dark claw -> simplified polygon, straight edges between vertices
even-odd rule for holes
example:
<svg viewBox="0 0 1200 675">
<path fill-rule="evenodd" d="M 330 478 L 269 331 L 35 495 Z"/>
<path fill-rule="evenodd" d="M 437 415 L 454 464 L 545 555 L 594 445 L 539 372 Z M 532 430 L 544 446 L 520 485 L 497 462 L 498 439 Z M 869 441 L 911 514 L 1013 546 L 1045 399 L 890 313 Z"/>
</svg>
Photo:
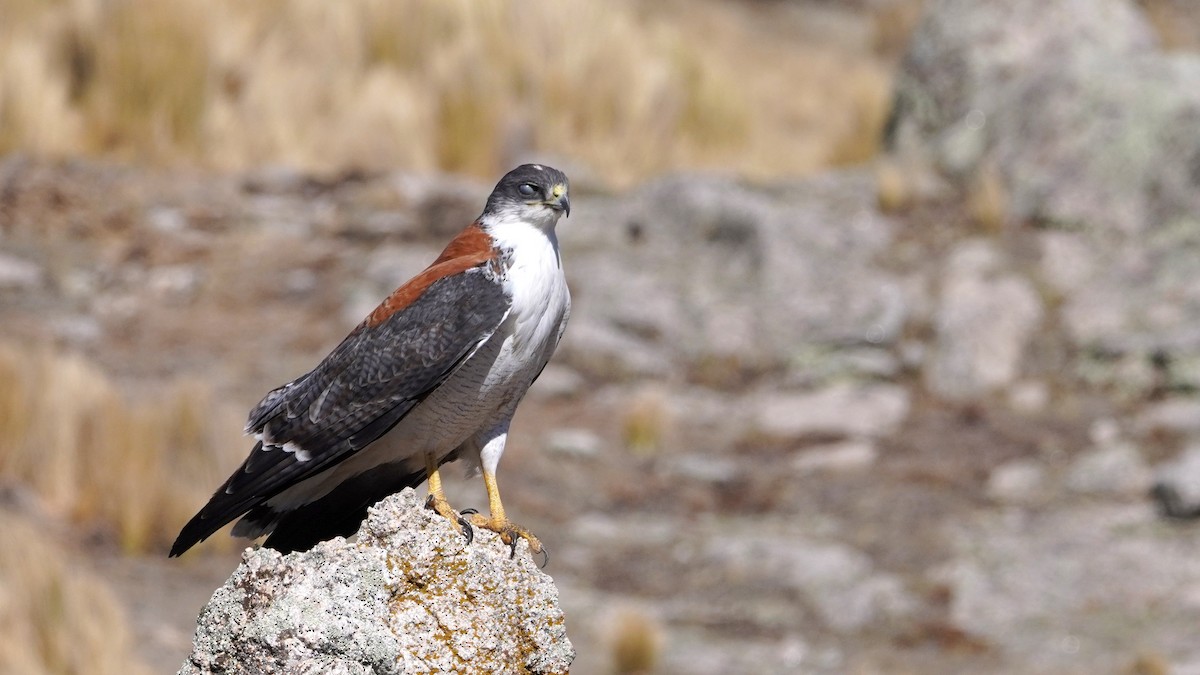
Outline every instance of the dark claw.
<svg viewBox="0 0 1200 675">
<path fill-rule="evenodd" d="M 543 543 L 541 553 L 543 557 L 543 561 L 539 568 L 540 569 L 544 569 L 548 564 L 549 558 L 548 550 Z"/>
<path fill-rule="evenodd" d="M 510 544 L 510 559 L 514 558 L 518 540 L 518 537 L 514 537 L 510 535 L 511 540 L 509 546 Z"/>
<path fill-rule="evenodd" d="M 432 494 L 427 497 L 425 504 L 425 509 L 433 510 L 435 501 L 434 497 Z"/>
<path fill-rule="evenodd" d="M 460 516 L 456 521 L 462 526 L 467 545 L 470 545 L 473 541 L 473 529 L 472 525 Z"/>
<path fill-rule="evenodd" d="M 476 514 L 480 513 L 476 509 L 472 508 L 468 508 L 461 511 L 459 513 L 463 515 Z"/>
</svg>

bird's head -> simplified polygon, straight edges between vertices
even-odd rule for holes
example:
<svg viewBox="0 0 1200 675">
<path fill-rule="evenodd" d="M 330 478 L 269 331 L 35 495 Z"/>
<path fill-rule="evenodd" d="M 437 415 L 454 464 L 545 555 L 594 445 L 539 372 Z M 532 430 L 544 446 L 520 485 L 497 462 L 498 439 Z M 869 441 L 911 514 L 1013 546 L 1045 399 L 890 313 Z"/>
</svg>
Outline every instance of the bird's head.
<svg viewBox="0 0 1200 675">
<path fill-rule="evenodd" d="M 481 218 L 495 217 L 504 218 L 515 218 L 532 223 L 544 228 L 553 226 L 562 214 L 570 215 L 569 181 L 563 172 L 548 166 L 536 164 L 525 164 L 513 169 L 500 179 L 488 199 Z"/>
</svg>

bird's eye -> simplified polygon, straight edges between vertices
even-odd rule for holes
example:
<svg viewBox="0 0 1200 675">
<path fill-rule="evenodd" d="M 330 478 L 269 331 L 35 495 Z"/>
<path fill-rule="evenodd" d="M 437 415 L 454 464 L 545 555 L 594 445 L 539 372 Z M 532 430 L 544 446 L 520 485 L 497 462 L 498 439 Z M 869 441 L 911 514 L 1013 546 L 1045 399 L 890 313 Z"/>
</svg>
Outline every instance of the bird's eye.
<svg viewBox="0 0 1200 675">
<path fill-rule="evenodd" d="M 523 183 L 518 188 L 518 192 L 525 197 L 531 197 L 537 194 L 538 190 L 537 186 L 531 183 Z"/>
</svg>

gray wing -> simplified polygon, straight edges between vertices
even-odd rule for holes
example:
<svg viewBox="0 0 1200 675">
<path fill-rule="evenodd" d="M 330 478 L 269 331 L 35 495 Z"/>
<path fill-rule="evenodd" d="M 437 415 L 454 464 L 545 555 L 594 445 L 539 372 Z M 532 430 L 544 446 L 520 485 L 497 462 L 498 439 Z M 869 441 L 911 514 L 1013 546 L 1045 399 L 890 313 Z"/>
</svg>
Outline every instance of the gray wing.
<svg viewBox="0 0 1200 675">
<path fill-rule="evenodd" d="M 434 281 L 418 298 L 375 326 L 360 325 L 311 372 L 267 394 L 248 416 L 247 432 L 262 436 L 245 461 L 183 530 L 173 549 L 182 551 L 216 531 L 221 526 L 290 487 L 349 457 L 386 433 L 445 379 L 498 329 L 510 310 L 511 301 L 496 278 L 478 267 Z"/>
</svg>

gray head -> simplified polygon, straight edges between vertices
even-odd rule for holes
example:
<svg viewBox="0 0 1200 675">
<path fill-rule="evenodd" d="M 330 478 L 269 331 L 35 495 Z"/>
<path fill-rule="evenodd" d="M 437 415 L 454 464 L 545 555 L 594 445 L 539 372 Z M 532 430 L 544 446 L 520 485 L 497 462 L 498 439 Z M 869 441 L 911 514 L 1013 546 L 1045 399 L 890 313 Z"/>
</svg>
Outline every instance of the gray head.
<svg viewBox="0 0 1200 675">
<path fill-rule="evenodd" d="M 569 180 L 563 172 L 548 166 L 536 164 L 525 164 L 513 169 L 499 180 L 488 199 L 481 217 L 503 213 L 513 213 L 531 220 L 548 220 L 556 221 L 559 214 L 570 214 L 569 189 Z"/>
</svg>

